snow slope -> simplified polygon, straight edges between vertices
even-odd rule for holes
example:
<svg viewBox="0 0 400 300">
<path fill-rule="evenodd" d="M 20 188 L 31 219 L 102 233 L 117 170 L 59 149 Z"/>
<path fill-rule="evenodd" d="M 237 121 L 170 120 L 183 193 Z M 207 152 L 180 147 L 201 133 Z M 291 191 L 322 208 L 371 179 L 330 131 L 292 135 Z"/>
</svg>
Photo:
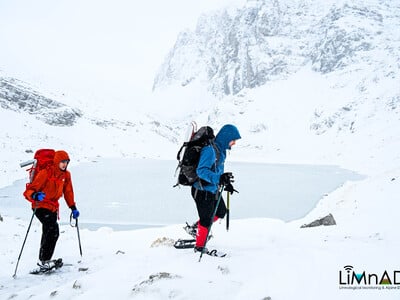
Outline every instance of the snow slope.
<svg viewBox="0 0 400 300">
<path fill-rule="evenodd" d="M 348 184 L 323 199 L 317 208 L 305 219 L 288 223 L 270 219 L 257 219 L 235 220 L 231 222 L 230 231 L 226 232 L 224 222 L 215 224 L 213 230 L 215 238 L 210 241 L 209 246 L 228 251 L 228 258 L 205 257 L 198 263 L 198 255 L 189 250 L 177 250 L 172 247 L 169 240 L 184 237 L 180 224 L 161 228 L 114 232 L 106 227 L 95 231 L 81 230 L 83 258 L 79 257 L 78 245 L 75 230 L 67 225 L 62 227 L 62 232 L 56 254 L 74 265 L 65 267 L 53 275 L 38 277 L 26 274 L 32 266 L 28 263 L 37 251 L 32 245 L 39 242 L 40 226 L 36 221 L 32 228 L 16 279 L 11 278 L 19 248 L 26 229 L 26 223 L 7 217 L 2 223 L 1 240 L 6 241 L 0 249 L 1 276 L 0 299 L 44 299 L 48 298 L 65 299 L 108 299 L 112 297 L 119 299 L 268 299 L 318 299 L 322 297 L 328 299 L 398 299 L 400 291 L 397 285 L 387 286 L 377 285 L 375 289 L 367 288 L 357 290 L 339 289 L 339 271 L 344 272 L 343 266 L 352 265 L 356 270 L 382 274 L 385 270 L 392 272 L 399 269 L 396 258 L 400 247 L 398 236 L 394 233 L 399 223 L 397 216 L 398 205 L 397 192 L 400 186 L 400 170 L 397 169 L 361 182 Z M 299 229 L 299 225 L 329 212 L 334 213 L 338 226 Z M 90 268 L 86 271 L 79 271 L 79 268 Z M 15 233 L 10 241 L 10 231 Z M 387 287 L 398 288 L 391 291 Z"/>
</svg>

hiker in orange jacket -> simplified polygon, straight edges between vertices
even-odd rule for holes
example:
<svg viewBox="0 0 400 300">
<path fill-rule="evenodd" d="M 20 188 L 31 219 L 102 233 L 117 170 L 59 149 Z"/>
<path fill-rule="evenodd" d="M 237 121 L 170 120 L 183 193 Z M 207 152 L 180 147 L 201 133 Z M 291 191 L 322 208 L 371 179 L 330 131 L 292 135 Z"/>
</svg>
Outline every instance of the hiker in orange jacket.
<svg viewBox="0 0 400 300">
<path fill-rule="evenodd" d="M 59 226 L 57 222 L 59 205 L 58 199 L 63 196 L 68 206 L 72 211 L 73 218 L 76 219 L 80 216 L 74 200 L 74 195 L 70 172 L 67 169 L 70 159 L 66 151 L 55 151 L 54 161 L 53 165 L 48 168 L 41 170 L 35 177 L 32 183 L 28 184 L 26 189 L 23 194 L 27 200 L 31 202 L 36 216 L 42 224 L 42 234 L 39 255 L 39 265 L 45 267 L 51 264 L 51 260 L 59 235 Z"/>
</svg>

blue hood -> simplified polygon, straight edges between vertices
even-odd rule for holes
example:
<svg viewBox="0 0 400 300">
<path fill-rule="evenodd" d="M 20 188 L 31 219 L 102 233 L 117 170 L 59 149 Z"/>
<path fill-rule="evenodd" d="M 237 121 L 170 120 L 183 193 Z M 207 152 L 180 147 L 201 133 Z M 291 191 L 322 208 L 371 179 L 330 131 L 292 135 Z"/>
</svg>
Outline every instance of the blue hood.
<svg viewBox="0 0 400 300">
<path fill-rule="evenodd" d="M 228 149 L 230 149 L 229 145 L 230 141 L 240 139 L 241 137 L 239 132 L 236 126 L 229 124 L 222 126 L 215 139 L 215 143 L 216 143 L 220 150 L 225 151 Z"/>
</svg>

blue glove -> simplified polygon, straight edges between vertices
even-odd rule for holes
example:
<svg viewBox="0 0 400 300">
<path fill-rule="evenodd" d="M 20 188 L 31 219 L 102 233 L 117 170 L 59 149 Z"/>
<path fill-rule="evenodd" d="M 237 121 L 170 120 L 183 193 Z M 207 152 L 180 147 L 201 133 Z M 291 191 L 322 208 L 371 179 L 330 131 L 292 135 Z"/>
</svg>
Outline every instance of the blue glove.
<svg viewBox="0 0 400 300">
<path fill-rule="evenodd" d="M 42 201 L 45 197 L 45 193 L 43 192 L 38 191 L 40 192 L 35 192 L 31 195 L 32 199 L 34 199 L 36 201 Z"/>
<path fill-rule="evenodd" d="M 77 219 L 78 218 L 80 214 L 78 210 L 75 208 L 76 209 L 72 209 L 72 215 L 74 219 Z"/>
</svg>

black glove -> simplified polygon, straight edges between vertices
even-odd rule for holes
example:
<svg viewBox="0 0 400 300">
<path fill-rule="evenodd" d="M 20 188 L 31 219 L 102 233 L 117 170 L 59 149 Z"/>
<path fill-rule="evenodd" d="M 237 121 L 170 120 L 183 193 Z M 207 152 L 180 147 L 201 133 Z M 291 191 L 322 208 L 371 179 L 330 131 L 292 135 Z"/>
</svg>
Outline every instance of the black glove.
<svg viewBox="0 0 400 300">
<path fill-rule="evenodd" d="M 223 173 L 220 177 L 219 184 L 222 185 L 226 186 L 227 185 L 233 182 L 234 182 L 234 177 L 232 173 L 230 172 L 225 172 L 227 173 Z"/>
<path fill-rule="evenodd" d="M 233 185 L 230 183 L 226 185 L 225 184 L 224 190 L 230 193 L 231 195 L 235 192 L 239 193 L 238 191 L 234 189 Z"/>
</svg>

